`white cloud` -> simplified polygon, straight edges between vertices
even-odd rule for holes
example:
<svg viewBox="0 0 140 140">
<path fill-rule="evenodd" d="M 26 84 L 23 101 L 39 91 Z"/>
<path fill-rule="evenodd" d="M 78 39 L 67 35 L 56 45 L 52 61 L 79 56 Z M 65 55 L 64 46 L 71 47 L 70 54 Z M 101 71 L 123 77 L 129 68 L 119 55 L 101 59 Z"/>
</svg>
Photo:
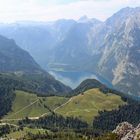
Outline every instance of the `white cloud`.
<svg viewBox="0 0 140 140">
<path fill-rule="evenodd" d="M 140 6 L 140 0 L 82 0 L 75 2 L 68 3 L 62 4 L 58 3 L 59 0 L 57 0 L 56 4 L 56 0 L 50 1 L 52 0 L 0 0 L 0 21 L 3 22 L 11 22 L 19 20 L 38 20 L 42 21 L 55 20 L 61 18 L 70 18 L 77 19 L 82 16 L 86 15 L 93 18 L 97 18 L 101 20 L 104 20 L 120 9 L 128 6 L 133 7 Z M 61 2 L 65 0 L 60 0 Z M 66 0 L 69 1 L 71 0 Z"/>
</svg>

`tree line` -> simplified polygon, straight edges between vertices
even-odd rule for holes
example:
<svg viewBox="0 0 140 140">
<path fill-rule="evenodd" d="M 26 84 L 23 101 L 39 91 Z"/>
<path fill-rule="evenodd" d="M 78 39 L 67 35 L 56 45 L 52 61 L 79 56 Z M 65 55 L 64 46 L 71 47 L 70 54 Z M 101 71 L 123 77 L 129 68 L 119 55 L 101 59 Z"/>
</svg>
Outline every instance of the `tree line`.
<svg viewBox="0 0 140 140">
<path fill-rule="evenodd" d="M 77 130 L 88 128 L 88 124 L 86 122 L 79 120 L 81 119 L 70 117 L 64 117 L 61 115 L 59 115 L 54 113 L 49 115 L 48 115 L 40 118 L 36 120 L 32 120 L 27 117 L 24 119 L 20 121 L 19 120 L 19 125 L 31 127 L 36 128 L 41 128 L 48 129 L 52 131 L 56 131 L 66 129 L 79 129 Z"/>
<path fill-rule="evenodd" d="M 115 109 L 111 111 L 99 111 L 99 116 L 95 117 L 93 121 L 93 127 L 97 129 L 105 130 L 109 131 L 110 130 L 114 130 L 119 123 L 126 121 L 134 125 L 134 126 L 139 124 L 140 122 L 140 103 L 136 102 L 134 103 L 129 104 L 122 106 L 121 106 L 117 109 Z"/>
</svg>

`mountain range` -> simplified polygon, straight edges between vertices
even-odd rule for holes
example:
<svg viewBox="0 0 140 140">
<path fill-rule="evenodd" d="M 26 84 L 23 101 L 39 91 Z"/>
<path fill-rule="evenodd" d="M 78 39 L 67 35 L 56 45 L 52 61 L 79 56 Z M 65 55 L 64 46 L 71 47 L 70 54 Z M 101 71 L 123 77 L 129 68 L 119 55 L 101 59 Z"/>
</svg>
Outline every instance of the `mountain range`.
<svg viewBox="0 0 140 140">
<path fill-rule="evenodd" d="M 0 24 L 0 34 L 1 34 L 9 38 L 13 38 L 19 46 L 28 51 L 34 58 L 43 68 L 47 70 L 51 67 L 57 67 L 62 68 L 68 70 L 73 70 L 77 71 L 82 69 L 84 71 L 88 71 L 96 73 L 100 75 L 109 81 L 116 89 L 129 94 L 139 96 L 140 94 L 140 40 L 140 8 L 131 8 L 127 7 L 122 9 L 103 22 L 96 19 L 90 19 L 85 16 L 79 19 L 78 21 L 62 19 L 57 21 L 51 22 L 21 22 L 10 24 Z"/>
<path fill-rule="evenodd" d="M 19 71 L 30 72 L 40 72 L 44 70 L 41 70 L 41 68 L 33 59 L 29 54 L 29 53 L 25 51 L 17 46 L 14 40 L 5 38 L 6 37 L 0 36 L 0 72 L 19 72 L 17 71 L 21 72 Z"/>
<path fill-rule="evenodd" d="M 20 88 L 20 89 L 32 91 L 37 92 L 40 94 L 49 94 L 49 95 L 53 93 L 54 94 L 61 93 L 61 96 L 64 92 L 64 94 L 68 93 L 71 89 L 55 79 L 55 78 L 41 68 L 34 60 L 27 51 L 25 51 L 16 45 L 15 41 L 11 39 L 7 39 L 6 37 L 0 36 L 0 82 L 4 84 L 4 83 L 9 87 L 16 88 L 16 89 Z"/>
</svg>

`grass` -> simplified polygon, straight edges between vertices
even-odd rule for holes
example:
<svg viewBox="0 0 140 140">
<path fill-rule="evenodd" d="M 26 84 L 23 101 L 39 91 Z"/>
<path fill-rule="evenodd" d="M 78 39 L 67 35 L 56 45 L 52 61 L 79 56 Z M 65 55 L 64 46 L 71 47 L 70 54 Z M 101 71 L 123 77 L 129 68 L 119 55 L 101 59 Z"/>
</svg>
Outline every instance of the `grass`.
<svg viewBox="0 0 140 140">
<path fill-rule="evenodd" d="M 66 104 L 57 110 L 56 112 L 62 115 L 67 116 L 72 116 L 81 118 L 83 120 L 88 121 L 86 122 L 91 123 L 94 117 L 98 115 L 98 111 L 109 110 L 115 109 L 118 108 L 119 105 L 124 105 L 125 103 L 121 98 L 121 97 L 110 93 L 106 94 L 102 93 L 99 89 L 92 89 L 85 92 L 84 93 L 77 96 L 75 96 Z"/>
<path fill-rule="evenodd" d="M 46 105 L 53 110 L 53 109 L 67 101 L 68 99 L 64 97 L 58 97 L 54 96 L 50 97 L 38 97 L 34 94 L 32 94 L 27 92 L 21 91 L 16 91 L 16 97 L 13 103 L 12 107 L 12 111 L 8 113 L 9 114 L 5 116 L 4 119 L 18 119 L 28 117 L 38 117 L 45 113 L 49 113 L 49 110 L 44 106 Z"/>
<path fill-rule="evenodd" d="M 12 132 L 11 133 L 6 135 L 6 138 L 9 139 L 19 139 L 23 137 L 29 133 L 36 134 L 43 134 L 47 132 L 47 133 L 51 133 L 50 132 L 49 130 L 40 129 L 34 128 L 36 129 L 30 128 L 25 127 L 24 129 L 23 127 L 23 130 Z"/>
<path fill-rule="evenodd" d="M 99 89 L 92 89 L 87 91 L 82 94 L 80 94 L 69 99 L 69 98 L 53 96 L 49 97 L 38 97 L 34 94 L 33 94 L 26 92 L 17 90 L 16 93 L 16 97 L 13 103 L 12 107 L 12 111 L 7 114 L 4 118 L 5 119 L 19 119 L 27 117 L 38 117 L 42 115 L 43 114 L 50 113 L 48 109 L 45 106 L 49 107 L 52 111 L 53 110 L 57 108 L 56 113 L 60 114 L 64 116 L 71 116 L 81 118 L 81 119 L 86 121 L 90 124 L 92 124 L 92 121 L 94 117 L 98 115 L 98 111 L 109 110 L 116 109 L 119 107 L 118 106 L 126 104 L 121 98 L 120 96 L 110 93 L 106 94 L 102 93 Z M 13 132 L 13 131 L 6 135 L 6 139 L 11 139 L 11 138 L 15 139 L 19 139 L 25 136 L 29 133 L 36 134 L 44 134 L 49 133 L 49 134 L 53 133 L 47 130 L 34 128 L 28 128 L 26 127 L 22 130 Z M 74 134 L 71 134 L 70 140 L 71 139 L 72 140 L 77 139 L 82 140 Z M 57 138 L 62 140 L 64 139 L 68 139 L 67 135 L 67 133 L 65 137 Z M 16 124 L 16 120 L 11 120 L 11 123 Z"/>
<path fill-rule="evenodd" d="M 86 139 L 86 138 L 83 139 L 82 136 L 82 135 L 74 133 L 76 132 L 71 131 L 71 130 L 67 132 L 67 131 L 52 132 L 48 130 L 44 129 L 30 128 L 24 127 L 23 130 L 12 132 L 12 131 L 4 137 L 3 138 L 7 139 L 5 140 L 12 139 L 23 139 L 23 136 L 26 140 L 30 140 L 32 139 L 28 137 L 29 132 L 31 134 L 37 135 L 40 134 L 38 135 L 44 134 L 48 136 L 50 138 L 45 140 L 87 140 Z"/>
<path fill-rule="evenodd" d="M 102 93 L 99 89 L 92 89 L 73 97 L 70 99 L 63 97 L 51 96 L 53 97 L 38 97 L 34 94 L 33 94 L 26 92 L 20 91 L 16 91 L 16 97 L 14 103 L 13 101 L 12 111 L 8 113 L 9 114 L 4 117 L 4 119 L 19 119 L 27 117 L 39 117 L 43 114 L 49 114 L 50 112 L 45 106 L 49 107 L 52 111 L 53 110 L 57 107 L 56 113 L 66 116 L 70 116 L 77 117 L 81 119 L 86 121 L 91 124 L 92 121 L 94 117 L 98 115 L 98 111 L 109 110 L 115 109 L 119 107 L 118 106 L 126 104 L 121 98 L 120 96 L 109 93 L 107 94 Z"/>
</svg>

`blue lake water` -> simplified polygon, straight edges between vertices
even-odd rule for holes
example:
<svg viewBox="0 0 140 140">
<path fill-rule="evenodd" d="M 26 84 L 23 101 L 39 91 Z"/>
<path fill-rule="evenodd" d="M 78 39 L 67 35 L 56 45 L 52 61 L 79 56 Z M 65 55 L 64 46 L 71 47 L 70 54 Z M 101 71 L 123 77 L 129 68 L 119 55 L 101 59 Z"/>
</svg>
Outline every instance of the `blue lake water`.
<svg viewBox="0 0 140 140">
<path fill-rule="evenodd" d="M 83 81 L 86 79 L 96 79 L 108 86 L 111 87 L 112 87 L 111 83 L 110 83 L 102 77 L 94 73 L 89 72 L 77 71 L 59 71 L 51 70 L 48 72 L 56 78 L 56 79 L 60 81 L 66 85 L 71 86 L 69 87 L 75 88 Z"/>
</svg>

